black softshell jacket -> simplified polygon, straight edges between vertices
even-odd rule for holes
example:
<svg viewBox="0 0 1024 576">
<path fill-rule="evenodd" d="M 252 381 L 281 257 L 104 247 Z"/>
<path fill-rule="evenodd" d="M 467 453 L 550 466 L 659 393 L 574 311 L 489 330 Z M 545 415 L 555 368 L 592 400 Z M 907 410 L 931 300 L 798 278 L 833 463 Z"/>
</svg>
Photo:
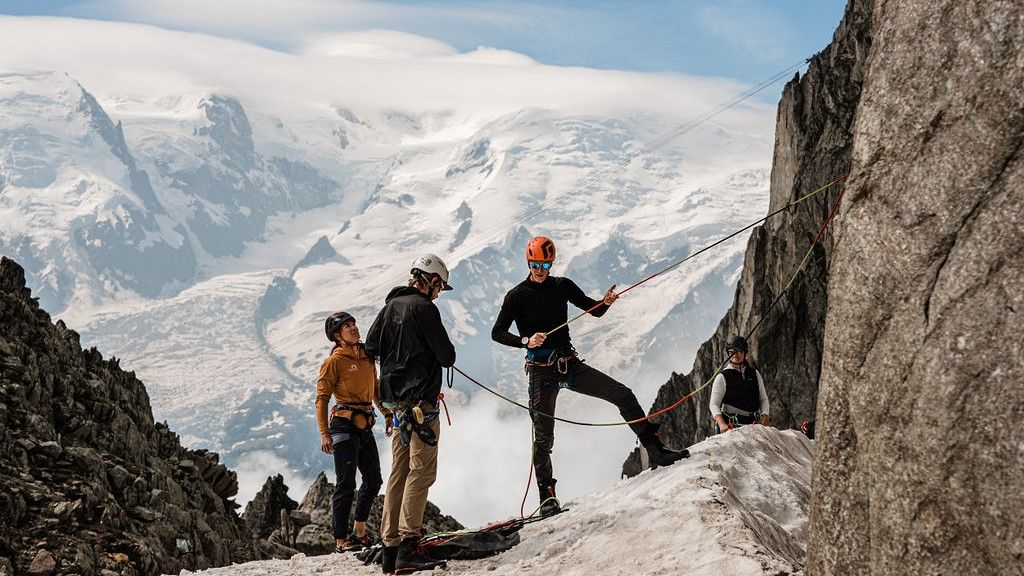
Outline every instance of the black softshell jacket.
<svg viewBox="0 0 1024 576">
<path fill-rule="evenodd" d="M 420 291 L 411 286 L 393 288 L 386 298 L 386 304 L 378 314 L 365 339 L 365 348 L 368 355 L 380 359 L 380 392 L 382 401 L 389 402 L 425 400 L 435 402 L 440 391 L 442 383 L 442 368 L 454 365 L 456 357 L 455 350 L 442 323 L 439 311 L 432 301 Z"/>
</svg>

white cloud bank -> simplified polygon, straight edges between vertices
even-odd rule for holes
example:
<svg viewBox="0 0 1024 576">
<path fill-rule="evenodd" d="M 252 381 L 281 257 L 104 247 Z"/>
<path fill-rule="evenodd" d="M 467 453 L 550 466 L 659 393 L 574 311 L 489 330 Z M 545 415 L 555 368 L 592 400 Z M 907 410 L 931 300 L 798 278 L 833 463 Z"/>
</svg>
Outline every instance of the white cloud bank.
<svg viewBox="0 0 1024 576">
<path fill-rule="evenodd" d="M 675 118 L 695 117 L 744 89 L 734 81 L 678 75 L 663 75 L 545 66 L 516 53 L 483 47 L 464 54 L 439 41 L 398 32 L 380 31 L 331 35 L 308 41 L 305 51 L 293 54 L 202 34 L 171 31 L 147 25 L 44 17 L 0 17 L 0 51 L 5 69 L 55 70 L 68 73 L 106 104 L 114 100 L 129 114 L 131 104 L 150 104 L 186 93 L 220 92 L 238 96 L 247 107 L 279 114 L 304 109 L 309 117 L 320 116 L 328 106 L 341 102 L 352 108 L 434 110 L 453 111 L 457 114 L 500 114 L 531 107 L 581 114 L 615 115 L 636 113 L 667 114 Z M 739 112 L 719 120 L 747 122 L 752 118 Z M 758 117 L 764 117 L 764 105 L 754 105 Z"/>
</svg>

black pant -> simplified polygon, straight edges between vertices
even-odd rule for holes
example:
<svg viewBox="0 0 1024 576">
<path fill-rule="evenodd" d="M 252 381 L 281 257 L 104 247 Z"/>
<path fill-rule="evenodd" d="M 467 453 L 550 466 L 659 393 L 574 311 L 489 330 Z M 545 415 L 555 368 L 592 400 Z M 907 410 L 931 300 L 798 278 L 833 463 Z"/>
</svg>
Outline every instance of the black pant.
<svg viewBox="0 0 1024 576">
<path fill-rule="evenodd" d="M 371 429 L 359 431 L 348 420 L 332 417 L 329 431 L 334 439 L 333 449 L 336 477 L 336 485 L 332 501 L 332 528 L 335 539 L 345 538 L 348 534 L 350 514 L 356 486 L 356 469 L 361 473 L 362 481 L 356 501 L 354 521 L 367 521 L 371 506 L 383 483 L 377 446 Z"/>
<path fill-rule="evenodd" d="M 529 366 L 529 396 L 531 408 L 547 415 L 554 415 L 557 395 L 562 384 L 569 390 L 608 401 L 616 405 L 625 421 L 632 421 L 646 416 L 636 397 L 628 387 L 577 359 L 569 360 L 567 374 L 560 373 L 555 366 Z M 531 412 L 534 432 L 533 459 L 536 478 L 543 495 L 543 488 L 551 484 L 553 477 L 551 455 L 554 439 L 554 420 L 547 416 Z M 657 427 L 648 421 L 628 425 L 645 445 L 654 441 Z"/>
</svg>

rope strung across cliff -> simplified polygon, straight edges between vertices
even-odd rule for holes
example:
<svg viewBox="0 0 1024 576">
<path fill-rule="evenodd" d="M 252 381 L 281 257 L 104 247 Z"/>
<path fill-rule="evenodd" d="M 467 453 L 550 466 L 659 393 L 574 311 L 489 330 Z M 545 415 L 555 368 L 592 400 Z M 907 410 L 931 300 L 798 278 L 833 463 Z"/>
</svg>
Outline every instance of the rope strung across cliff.
<svg viewBox="0 0 1024 576">
<path fill-rule="evenodd" d="M 534 409 L 502 394 L 480 382 L 454 365 L 453 369 L 471 382 L 494 395 L 533 414 L 569 424 L 582 426 L 599 427 L 619 426 L 639 423 L 661 415 L 677 408 L 700 391 L 711 385 L 716 377 L 726 367 L 728 359 L 718 367 L 707 381 L 670 405 L 641 418 L 629 421 L 609 422 L 602 423 L 584 422 L 563 418 Z M 815 248 L 822 237 L 828 225 L 833 219 L 838 210 L 845 186 L 840 189 L 832 209 L 819 228 L 811 244 L 793 273 L 784 287 L 765 310 L 761 318 L 744 336 L 748 339 L 757 330 L 785 294 L 789 291 L 796 279 L 809 262 Z M 845 175 L 811 194 L 815 194 L 848 176 Z M 803 202 L 809 195 L 799 200 Z"/>
<path fill-rule="evenodd" d="M 653 274 L 621 290 L 616 294 L 619 296 L 652 279 L 668 272 L 695 257 L 755 226 L 762 223 L 786 210 L 803 202 L 845 179 L 849 175 L 844 175 L 784 206 L 724 237 Z M 545 333 L 546 336 L 565 327 L 600 307 L 604 302 L 598 302 L 597 304 Z"/>
</svg>

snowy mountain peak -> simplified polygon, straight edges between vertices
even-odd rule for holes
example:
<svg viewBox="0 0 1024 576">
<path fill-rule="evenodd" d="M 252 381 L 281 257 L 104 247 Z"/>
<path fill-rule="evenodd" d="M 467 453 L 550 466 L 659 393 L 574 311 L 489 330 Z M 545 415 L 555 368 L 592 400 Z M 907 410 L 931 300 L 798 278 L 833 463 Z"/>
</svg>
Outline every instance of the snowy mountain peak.
<svg viewBox="0 0 1024 576">
<path fill-rule="evenodd" d="M 211 95 L 201 100 L 198 105 L 199 110 L 205 114 L 208 124 L 198 126 L 195 132 L 197 136 L 209 137 L 233 168 L 244 170 L 254 163 L 255 147 L 252 128 L 244 109 L 239 101 L 233 98 L 217 95 Z"/>
<path fill-rule="evenodd" d="M 4 73 L 0 78 L 0 140 L 9 144 L 0 156 L 0 173 L 4 182 L 0 212 L 6 225 L 0 232 L 0 249 L 27 262 L 45 262 L 49 265 L 32 267 L 28 274 L 46 307 L 62 311 L 74 301 L 87 309 L 123 290 L 150 297 L 159 295 L 166 284 L 190 278 L 196 262 L 188 244 L 172 223 L 159 217 L 165 214 L 145 171 L 139 169 L 126 144 L 121 125 L 113 122 L 94 97 L 69 76 L 55 72 Z"/>
</svg>

